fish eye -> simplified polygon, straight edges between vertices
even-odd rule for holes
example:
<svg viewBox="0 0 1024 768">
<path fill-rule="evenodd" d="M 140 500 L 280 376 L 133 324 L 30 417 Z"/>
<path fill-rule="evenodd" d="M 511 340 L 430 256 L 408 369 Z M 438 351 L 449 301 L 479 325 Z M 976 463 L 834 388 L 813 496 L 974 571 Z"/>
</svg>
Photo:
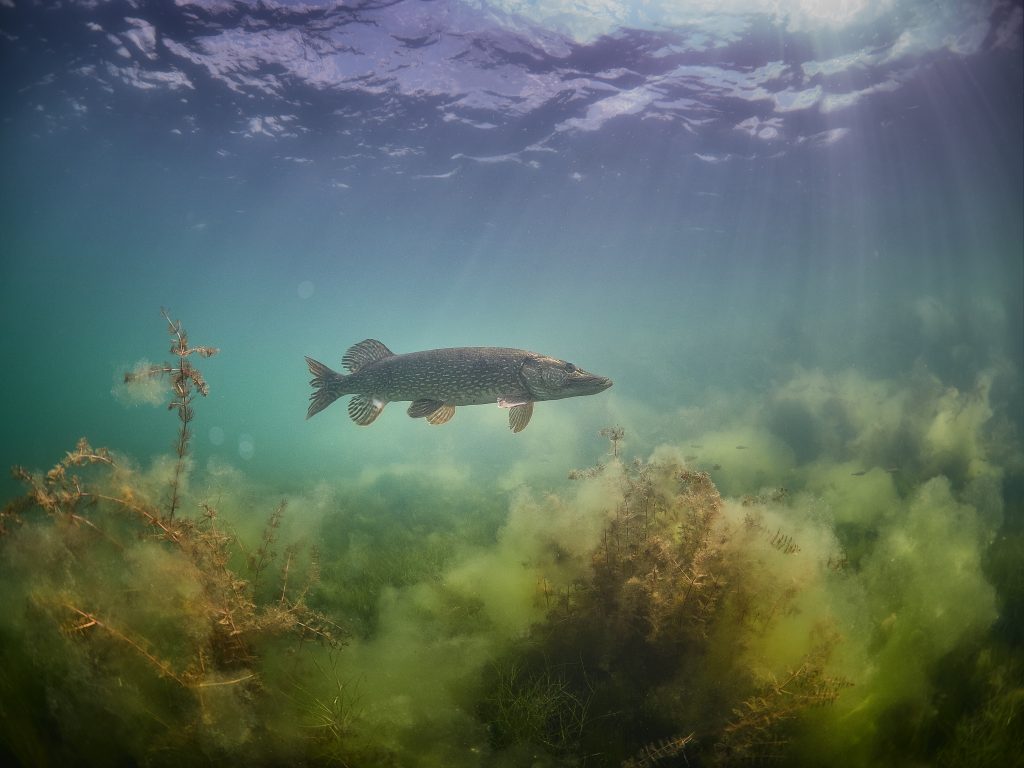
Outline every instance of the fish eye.
<svg viewBox="0 0 1024 768">
<path fill-rule="evenodd" d="M 578 368 L 574 364 L 570 363 L 566 363 L 564 368 L 567 373 L 572 374 L 576 372 Z"/>
</svg>

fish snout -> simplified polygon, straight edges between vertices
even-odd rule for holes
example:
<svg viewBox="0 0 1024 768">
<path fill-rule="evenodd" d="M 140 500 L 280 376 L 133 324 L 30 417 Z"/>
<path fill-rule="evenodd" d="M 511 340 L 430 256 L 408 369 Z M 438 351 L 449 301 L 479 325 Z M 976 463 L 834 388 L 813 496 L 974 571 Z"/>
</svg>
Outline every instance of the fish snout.
<svg viewBox="0 0 1024 768">
<path fill-rule="evenodd" d="M 595 394 L 604 391 L 613 385 L 613 381 L 609 378 L 584 372 L 579 372 L 571 383 L 572 389 L 581 394 Z"/>
</svg>

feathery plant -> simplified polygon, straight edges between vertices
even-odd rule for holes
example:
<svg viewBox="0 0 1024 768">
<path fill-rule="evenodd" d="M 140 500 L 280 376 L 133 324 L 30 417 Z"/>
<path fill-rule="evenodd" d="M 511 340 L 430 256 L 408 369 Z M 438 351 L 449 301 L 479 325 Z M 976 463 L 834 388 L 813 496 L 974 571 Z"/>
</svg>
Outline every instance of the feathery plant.
<svg viewBox="0 0 1024 768">
<path fill-rule="evenodd" d="M 494 734 L 505 738 L 494 747 L 520 742 L 557 756 L 572 750 L 630 768 L 688 764 L 691 758 L 710 766 L 784 759 L 793 728 L 808 709 L 833 703 L 850 682 L 830 673 L 830 658 L 839 638 L 826 621 L 804 638 L 802 627 L 793 628 L 798 641 L 808 644 L 808 652 L 786 671 L 751 666 L 748 648 L 755 647 L 792 612 L 799 589 L 766 566 L 780 558 L 801 558 L 801 547 L 792 535 L 766 523 L 763 508 L 785 499 L 785 490 L 744 500 L 745 517 L 737 520 L 707 473 L 694 471 L 675 459 L 624 461 L 620 458 L 624 429 L 610 426 L 599 433 L 611 443 L 605 465 L 570 472 L 570 479 L 600 484 L 612 502 L 604 512 L 604 527 L 572 583 L 552 584 L 544 574 L 539 578 L 537 599 L 548 615 L 510 655 L 511 672 L 486 682 L 501 695 L 477 713 Z M 572 724 L 570 739 L 563 725 Z"/>
<path fill-rule="evenodd" d="M 171 483 L 168 517 L 173 518 L 180 504 L 180 486 L 192 433 L 189 425 L 195 416 L 191 404 L 196 392 L 205 397 L 210 390 L 201 373 L 188 359 L 194 354 L 206 359 L 220 352 L 218 348 L 206 346 L 190 346 L 187 332 L 183 328 L 180 320 L 172 320 L 167 308 L 161 308 L 161 313 L 168 325 L 171 341 L 170 352 L 177 357 L 177 362 L 154 365 L 143 371 L 125 373 L 124 382 L 129 385 L 149 378 L 165 376 L 169 378 L 175 396 L 168 404 L 168 410 L 177 410 L 180 425 L 177 436 L 175 469 Z"/>
<path fill-rule="evenodd" d="M 209 503 L 196 503 L 197 515 L 182 514 L 194 396 L 208 394 L 209 386 L 191 360 L 216 354 L 217 348 L 191 345 L 182 324 L 163 309 L 176 361 L 124 376 L 128 385 L 167 375 L 174 395 L 167 407 L 177 413 L 176 461 L 167 504 L 151 499 L 150 478 L 114 452 L 94 447 L 84 438 L 50 470 L 38 473 L 16 466 L 13 474 L 27 486 L 27 493 L 0 509 L 0 554 L 9 568 L 5 586 L 15 608 L 0 631 L 20 631 L 24 648 L 0 644 L 0 662 L 36 669 L 26 680 L 24 696 L 75 709 L 76 715 L 44 740 L 78 760 L 101 763 L 145 761 L 145 754 L 102 751 L 120 749 L 138 733 L 147 733 L 137 750 L 208 750 L 207 758 L 216 757 L 232 731 L 223 724 L 248 720 L 273 695 L 263 654 L 287 636 L 297 639 L 301 650 L 310 638 L 332 648 L 340 647 L 340 627 L 308 606 L 305 599 L 318 576 L 317 554 L 301 560 L 290 546 L 283 567 L 268 584 L 284 502 L 273 511 L 255 555 L 248 557 L 248 579 L 233 564 L 246 553 L 241 541 L 219 521 L 217 511 Z M 127 730 L 86 759 L 76 749 L 98 722 L 105 729 L 123 723 Z M 49 642 L 55 655 L 41 661 L 26 649 Z M 165 702 L 175 700 L 189 704 L 165 710 Z M 0 722 L 0 745 L 11 729 Z M 245 742 L 257 750 L 255 730 Z M 63 665 L 72 665 L 66 673 L 51 672 Z"/>
</svg>

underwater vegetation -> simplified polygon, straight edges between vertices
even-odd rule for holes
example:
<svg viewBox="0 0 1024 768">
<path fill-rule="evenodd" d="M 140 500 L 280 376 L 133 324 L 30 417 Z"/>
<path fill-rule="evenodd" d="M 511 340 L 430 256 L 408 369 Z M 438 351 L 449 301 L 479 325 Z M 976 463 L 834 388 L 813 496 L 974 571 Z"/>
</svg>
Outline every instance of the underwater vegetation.
<svg viewBox="0 0 1024 768">
<path fill-rule="evenodd" d="M 179 424 L 171 466 L 147 473 L 106 448 L 93 448 L 84 437 L 49 472 L 35 473 L 16 467 L 13 473 L 25 483 L 28 493 L 6 505 L 0 518 L 3 553 L 3 599 L 7 615 L 0 632 L 0 689 L 4 703 L 1 734 L 4 751 L 19 764 L 107 764 L 118 762 L 176 763 L 200 755 L 211 761 L 242 753 L 268 738 L 259 713 L 266 704 L 267 671 L 261 662 L 269 648 L 300 650 L 311 642 L 332 650 L 341 647 L 341 629 L 306 605 L 306 597 L 317 576 L 316 554 L 288 550 L 283 563 L 271 573 L 276 532 L 285 504 L 271 510 L 261 542 L 248 554 L 211 505 L 201 502 L 198 515 L 184 515 L 194 394 L 206 395 L 209 387 L 189 358 L 216 355 L 214 347 L 190 347 L 186 331 L 164 311 L 177 361 L 126 375 L 126 379 L 167 377 L 173 396 L 167 408 L 176 411 Z"/>
<path fill-rule="evenodd" d="M 495 668 L 491 697 L 480 708 L 496 746 L 528 738 L 557 754 L 601 755 L 598 764 L 643 766 L 684 761 L 712 765 L 774 761 L 785 756 L 795 721 L 806 709 L 831 705 L 852 682 L 829 666 L 839 636 L 834 621 L 825 615 L 794 632 L 786 658 L 769 659 L 757 646 L 778 626 L 800 611 L 797 596 L 803 579 L 828 578 L 838 555 L 823 563 L 807 563 L 793 537 L 767 524 L 758 498 L 745 499 L 741 516 L 724 513 L 722 500 L 708 473 L 693 471 L 672 459 L 621 464 L 616 457 L 622 430 L 610 430 L 612 463 L 571 475 L 586 482 L 609 481 L 621 487 L 621 494 L 590 556 L 590 566 L 579 579 L 556 585 L 544 580 L 539 587 L 548 615 L 513 654 L 519 660 Z"/>
<path fill-rule="evenodd" d="M 495 749 L 526 754 L 547 753 L 552 765 L 906 765 L 918 762 L 945 765 L 1022 765 L 1022 687 L 1020 646 L 1007 639 L 995 602 L 1019 613 L 1021 561 L 1015 537 L 994 538 L 981 522 L 989 511 L 959 502 L 948 479 L 937 476 L 912 490 L 889 526 L 876 524 L 870 553 L 851 561 L 842 536 L 821 513 L 819 498 L 774 487 L 733 500 L 723 498 L 707 473 L 690 469 L 674 450 L 658 452 L 648 461 L 619 462 L 621 430 L 608 429 L 610 462 L 569 476 L 582 484 L 604 484 L 604 499 L 614 500 L 589 552 L 569 568 L 570 553 L 536 587 L 546 615 L 486 674 L 488 696 L 478 708 Z M 991 584 L 981 561 L 990 552 Z M 976 496 L 968 482 L 963 496 Z"/>
<path fill-rule="evenodd" d="M 48 471 L 13 469 L 26 491 L 0 511 L 0 757 L 20 765 L 165 765 L 510 766 L 1021 766 L 1024 701 L 1022 511 L 1017 496 L 1004 503 L 1004 472 L 1020 482 L 1018 438 L 994 424 L 989 378 L 961 392 L 917 371 L 915 395 L 850 375 L 801 374 L 779 387 L 760 414 L 743 414 L 748 424 L 705 430 L 687 449 L 664 445 L 645 458 L 627 457 L 626 429 L 607 426 L 608 455 L 552 489 L 513 488 L 407 470 L 285 494 L 214 462 L 198 472 L 189 452 L 197 399 L 210 391 L 197 363 L 218 350 L 191 344 L 183 326 L 165 311 L 172 362 L 140 365 L 126 376 L 128 386 L 158 387 L 176 422 L 173 448 L 148 466 L 83 439 Z M 756 480 L 784 474 L 787 488 Z"/>
</svg>

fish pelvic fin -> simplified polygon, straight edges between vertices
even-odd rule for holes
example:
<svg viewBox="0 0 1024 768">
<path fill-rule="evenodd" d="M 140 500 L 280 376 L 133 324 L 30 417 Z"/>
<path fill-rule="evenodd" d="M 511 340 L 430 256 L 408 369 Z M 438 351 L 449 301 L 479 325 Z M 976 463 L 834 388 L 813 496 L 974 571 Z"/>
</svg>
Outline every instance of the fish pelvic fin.
<svg viewBox="0 0 1024 768">
<path fill-rule="evenodd" d="M 432 425 L 440 425 L 448 422 L 455 415 L 455 406 L 448 404 L 444 404 L 426 417 L 427 422 Z"/>
<path fill-rule="evenodd" d="M 407 410 L 408 415 L 413 418 L 425 418 L 432 425 L 438 425 L 446 423 L 455 415 L 455 406 L 435 400 L 425 398 L 414 401 Z"/>
<path fill-rule="evenodd" d="M 310 384 L 314 389 L 310 396 L 310 404 L 307 411 L 307 419 L 320 412 L 344 394 L 344 383 L 347 377 L 334 371 L 322 363 L 306 356 L 306 362 L 311 375 Z"/>
</svg>

